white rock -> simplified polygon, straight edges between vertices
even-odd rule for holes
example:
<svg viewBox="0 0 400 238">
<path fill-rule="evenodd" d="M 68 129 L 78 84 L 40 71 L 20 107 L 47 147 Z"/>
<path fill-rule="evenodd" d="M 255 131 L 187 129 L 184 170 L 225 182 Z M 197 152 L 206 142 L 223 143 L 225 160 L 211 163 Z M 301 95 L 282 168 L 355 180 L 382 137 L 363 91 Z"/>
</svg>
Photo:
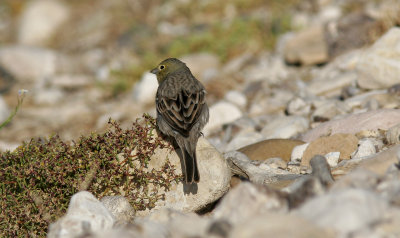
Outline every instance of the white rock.
<svg viewBox="0 0 400 238">
<path fill-rule="evenodd" d="M 31 81 L 44 77 L 48 77 L 54 75 L 57 69 L 57 63 L 58 57 L 57 53 L 51 50 L 41 48 L 37 48 L 24 46 L 6 46 L 0 48 L 0 64 L 6 69 L 12 73 L 16 78 Z"/>
<path fill-rule="evenodd" d="M 360 158 L 372 155 L 376 153 L 377 152 L 375 146 L 374 142 L 370 139 L 368 138 L 364 138 L 360 140 L 359 141 L 359 145 L 357 150 L 352 158 Z"/>
<path fill-rule="evenodd" d="M 47 237 L 52 238 L 71 238 L 79 236 L 89 232 L 97 231 L 98 232 L 111 229 L 114 223 L 114 217 L 101 202 L 96 199 L 92 194 L 86 191 L 81 191 L 72 196 L 67 212 L 67 214 L 56 222 L 50 225 L 49 232 Z"/>
<path fill-rule="evenodd" d="M 233 224 L 239 224 L 254 217 L 254 216 L 264 214 L 273 211 L 285 211 L 289 208 L 287 202 L 278 195 L 278 193 L 261 186 L 257 186 L 248 182 L 242 182 L 228 193 L 222 200 L 215 209 L 213 213 L 213 218 L 218 219 L 223 219 L 227 220 Z"/>
<path fill-rule="evenodd" d="M 147 104 L 154 103 L 155 99 L 156 91 L 157 93 L 158 84 L 157 80 L 156 75 L 153 74 L 148 72 L 145 72 L 142 77 L 140 81 L 134 86 L 133 93 L 133 99 L 137 102 L 143 104 Z"/>
<path fill-rule="evenodd" d="M 311 109 L 311 103 L 306 102 L 304 99 L 299 97 L 294 97 L 296 98 L 291 99 L 288 103 L 286 110 L 289 115 L 293 115 L 306 116 L 310 113 Z"/>
<path fill-rule="evenodd" d="M 130 204 L 128 199 L 122 196 L 106 196 L 101 199 L 102 204 L 107 208 L 107 209 L 114 217 L 117 223 L 118 222 L 127 223 L 132 222 L 135 214 L 135 210 L 133 208 Z"/>
<path fill-rule="evenodd" d="M 357 66 L 358 77 L 357 81 L 359 86 L 366 89 L 372 89 L 387 88 L 394 84 L 399 82 L 400 68 L 400 28 L 396 27 L 393 27 L 378 40 L 374 44 L 371 48 L 366 51 L 361 58 Z"/>
<path fill-rule="evenodd" d="M 32 92 L 33 96 L 33 100 L 35 104 L 40 105 L 55 105 L 59 103 L 65 97 L 65 93 L 61 90 L 57 88 L 51 88 L 47 89 L 39 89 L 35 90 Z"/>
<path fill-rule="evenodd" d="M 236 150 L 243 147 L 248 145 L 253 144 L 262 140 L 263 140 L 263 136 L 259 133 L 255 132 L 248 132 L 246 133 L 241 133 L 237 135 L 229 142 L 224 151 L 229 151 Z"/>
<path fill-rule="evenodd" d="M 299 145 L 294 147 L 292 151 L 291 157 L 291 161 L 293 162 L 297 162 L 301 161 L 302 158 L 305 150 L 306 150 L 309 144 L 310 143 L 304 143 L 306 144 Z"/>
<path fill-rule="evenodd" d="M 242 113 L 239 108 L 231 103 L 223 101 L 221 101 L 211 106 L 209 111 L 210 117 L 209 122 L 205 127 L 203 131 L 206 136 L 215 130 L 217 130 L 224 124 L 235 121 L 235 120 L 240 118 L 242 115 Z"/>
<path fill-rule="evenodd" d="M 299 116 L 284 116 L 286 117 L 281 117 L 277 118 L 269 123 L 262 129 L 261 133 L 266 139 L 279 138 L 286 139 L 296 135 L 308 129 L 309 123 L 307 119 L 303 117 Z"/>
<path fill-rule="evenodd" d="M 170 190 L 165 193 L 165 200 L 158 200 L 154 209 L 170 208 L 186 212 L 197 211 L 220 198 L 228 190 L 231 176 L 230 170 L 225 159 L 207 140 L 202 137 L 200 137 L 196 148 L 197 160 L 200 176 L 200 182 L 196 184 L 188 185 L 181 182 L 176 183 L 172 183 Z M 181 162 L 175 151 L 171 151 L 166 148 L 164 149 L 156 149 L 155 154 L 151 157 L 148 165 L 148 169 L 162 170 L 165 160 L 168 159 L 173 166 L 175 166 L 176 170 L 180 175 L 181 171 Z M 136 214 L 140 216 L 147 215 L 149 211 L 137 211 Z"/>
<path fill-rule="evenodd" d="M 22 44 L 31 45 L 35 45 L 42 46 L 46 44 L 60 28 L 60 26 L 68 20 L 69 16 L 69 10 L 67 6 L 60 1 L 44 0 L 38 0 L 36 1 L 30 1 L 27 5 L 23 12 L 21 17 L 20 26 L 18 30 L 18 42 Z"/>
<path fill-rule="evenodd" d="M 389 143 L 396 144 L 400 144 L 400 124 L 398 124 L 388 129 L 388 131 L 386 133 L 386 138 Z"/>
<path fill-rule="evenodd" d="M 325 157 L 330 167 L 334 167 L 337 166 L 340 156 L 340 152 L 330 152 L 325 155 Z"/>
<path fill-rule="evenodd" d="M 9 116 L 10 112 L 8 106 L 3 98 L 3 97 L 0 96 L 0 124 L 4 122 Z"/>
<path fill-rule="evenodd" d="M 387 202 L 375 194 L 366 190 L 350 188 L 346 190 L 337 191 L 316 197 L 309 200 L 295 212 L 297 214 L 322 227 L 328 228 L 332 228 L 344 236 L 349 235 L 354 232 L 368 228 L 380 221 L 384 216 L 387 211 L 388 206 Z"/>
<path fill-rule="evenodd" d="M 225 96 L 225 100 L 236 105 L 237 106 L 241 108 L 244 108 L 247 104 L 247 99 L 245 96 L 245 95 L 238 91 L 228 91 Z"/>
</svg>

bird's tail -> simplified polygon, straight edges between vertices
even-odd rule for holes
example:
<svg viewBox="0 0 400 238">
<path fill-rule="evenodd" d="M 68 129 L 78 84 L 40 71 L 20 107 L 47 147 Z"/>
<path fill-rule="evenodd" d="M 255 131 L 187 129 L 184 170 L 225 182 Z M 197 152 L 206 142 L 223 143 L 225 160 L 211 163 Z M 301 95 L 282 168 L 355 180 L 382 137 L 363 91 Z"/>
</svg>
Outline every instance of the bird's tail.
<svg viewBox="0 0 400 238">
<path fill-rule="evenodd" d="M 183 158 L 185 170 L 185 175 L 184 173 L 186 183 L 190 184 L 194 182 L 197 183 L 200 181 L 200 177 L 198 169 L 196 153 L 196 147 L 197 141 L 195 142 L 188 140 L 190 139 L 185 139 L 183 148 L 181 147 Z"/>
</svg>

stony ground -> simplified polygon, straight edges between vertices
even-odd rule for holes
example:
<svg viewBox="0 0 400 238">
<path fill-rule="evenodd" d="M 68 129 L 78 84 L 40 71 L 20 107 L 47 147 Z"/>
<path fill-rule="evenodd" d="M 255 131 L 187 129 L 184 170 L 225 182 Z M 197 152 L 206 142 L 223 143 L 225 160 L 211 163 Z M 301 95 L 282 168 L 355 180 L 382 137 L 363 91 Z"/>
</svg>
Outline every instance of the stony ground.
<svg viewBox="0 0 400 238">
<path fill-rule="evenodd" d="M 273 1 L 250 1 L 249 5 L 236 1 L 226 4 L 214 5 L 208 1 L 112 1 L 33 1 L 29 2 L 6 0 L 0 7 L 0 121 L 4 121 L 16 105 L 19 89 L 27 89 L 23 104 L 10 124 L 0 130 L 0 150 L 11 150 L 32 137 L 45 137 L 58 132 L 62 138 L 70 140 L 91 132 L 104 130 L 109 117 L 128 125 L 145 112 L 155 115 L 154 97 L 157 86 L 155 76 L 147 72 L 166 56 L 180 57 L 207 89 L 210 108 L 210 121 L 204 130 L 205 138 L 200 140 L 198 148 L 201 182 L 193 187 L 178 182 L 153 211 L 133 211 L 124 197 L 96 198 L 88 192 L 81 192 L 72 197 L 67 215 L 49 228 L 49 237 L 91 236 L 96 237 L 388 237 L 400 237 L 399 177 L 400 141 L 400 4 L 396 1 L 344 1 L 338 0 L 288 1 L 288 6 L 282 6 Z M 156 151 L 153 161 L 165 160 L 165 151 Z M 179 167 L 179 159 L 173 154 L 168 158 Z M 252 24 L 265 26 L 263 32 Z"/>
</svg>

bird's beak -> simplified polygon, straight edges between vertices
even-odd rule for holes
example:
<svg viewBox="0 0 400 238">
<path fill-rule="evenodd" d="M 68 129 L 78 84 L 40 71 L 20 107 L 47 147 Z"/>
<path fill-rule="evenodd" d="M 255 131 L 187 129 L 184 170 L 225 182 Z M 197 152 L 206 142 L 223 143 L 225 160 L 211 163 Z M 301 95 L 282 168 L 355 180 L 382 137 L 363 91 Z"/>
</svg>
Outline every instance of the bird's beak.
<svg viewBox="0 0 400 238">
<path fill-rule="evenodd" d="M 156 66 L 156 68 L 152 69 L 150 72 L 154 74 L 156 74 L 160 71 L 159 70 Z"/>
</svg>

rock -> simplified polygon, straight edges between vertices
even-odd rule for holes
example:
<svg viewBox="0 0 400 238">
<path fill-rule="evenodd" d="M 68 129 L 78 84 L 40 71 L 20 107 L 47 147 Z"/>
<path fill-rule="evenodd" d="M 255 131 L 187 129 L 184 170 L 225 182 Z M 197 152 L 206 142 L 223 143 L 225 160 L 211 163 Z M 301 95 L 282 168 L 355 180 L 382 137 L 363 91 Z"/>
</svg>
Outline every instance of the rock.
<svg viewBox="0 0 400 238">
<path fill-rule="evenodd" d="M 143 104 L 147 104 L 154 103 L 158 85 L 157 79 L 155 75 L 149 72 L 145 72 L 142 77 L 140 81 L 134 85 L 133 92 L 132 94 L 135 101 L 136 102 Z"/>
<path fill-rule="evenodd" d="M 58 104 L 65 98 L 66 94 L 61 90 L 57 88 L 40 88 L 32 92 L 33 96 L 33 100 L 35 104 L 40 105 L 56 105 Z"/>
<path fill-rule="evenodd" d="M 313 176 L 319 179 L 323 185 L 327 185 L 332 183 L 334 182 L 333 178 L 331 174 L 331 170 L 326 158 L 325 157 L 320 155 L 315 155 L 310 161 L 310 165 L 312 169 L 312 176 Z"/>
<path fill-rule="evenodd" d="M 337 166 L 338 163 L 340 158 L 340 152 L 330 152 L 326 154 L 325 157 L 330 167 L 334 167 Z"/>
<path fill-rule="evenodd" d="M 279 187 L 282 185 L 286 185 L 295 179 L 299 177 L 297 174 L 293 174 L 282 169 L 278 169 L 268 165 L 268 164 L 250 160 L 245 154 L 237 151 L 232 151 L 224 154 L 233 174 L 238 175 L 251 181 L 257 184 L 266 185 L 270 185 L 274 187 Z"/>
<path fill-rule="evenodd" d="M 316 197 L 308 201 L 295 212 L 295 214 L 305 218 L 311 222 L 325 228 L 332 228 L 337 232 L 345 236 L 352 234 L 354 232 L 366 229 L 382 219 L 388 210 L 388 203 L 372 192 L 360 189 L 351 189 L 330 193 Z"/>
<path fill-rule="evenodd" d="M 247 99 L 245 96 L 245 95 L 238 91 L 228 91 L 225 96 L 225 100 L 236 105 L 237 106 L 241 108 L 244 108 L 247 104 Z"/>
<path fill-rule="evenodd" d="M 3 97 L 0 96 L 0 124 L 4 122 L 10 115 L 9 116 L 10 112 L 7 104 L 3 98 Z"/>
<path fill-rule="evenodd" d="M 81 89 L 84 87 L 86 87 L 94 84 L 94 80 L 92 80 L 89 76 L 85 75 L 75 75 L 66 74 L 62 75 L 57 75 L 51 78 L 51 84 L 56 87 L 61 88 L 68 90 Z"/>
<path fill-rule="evenodd" d="M 377 21 L 363 12 L 359 11 L 360 12 L 351 13 L 339 19 L 336 22 L 332 21 L 325 25 L 325 38 L 329 47 L 329 57 L 335 57 L 345 52 L 349 51 L 353 49 L 360 48 L 372 42 L 373 38 L 370 33 L 374 32 L 377 35 L 379 26 Z"/>
<path fill-rule="evenodd" d="M 263 140 L 263 136 L 259 133 L 253 132 L 249 132 L 247 133 L 241 133 L 235 136 L 228 144 L 225 148 L 224 151 L 229 151 L 236 150 L 243 147 L 256 143 L 262 140 Z"/>
<path fill-rule="evenodd" d="M 350 111 L 350 107 L 349 107 L 344 103 L 340 101 L 334 100 L 321 101 L 319 100 L 313 103 L 313 105 L 316 109 L 314 111 L 311 115 L 314 121 L 326 121 L 331 119 L 338 115 L 341 115 L 346 114 Z"/>
<path fill-rule="evenodd" d="M 200 176 L 200 183 L 190 185 L 179 182 L 176 184 L 173 183 L 169 191 L 165 192 L 165 200 L 160 200 L 155 203 L 156 205 L 154 209 L 157 210 L 165 207 L 187 212 L 193 211 L 197 211 L 220 198 L 228 189 L 231 176 L 229 168 L 224 158 L 214 147 L 210 145 L 208 141 L 202 137 L 200 137 L 197 146 L 197 160 Z M 169 149 L 157 149 L 154 154 L 150 159 L 148 167 L 149 170 L 155 169 L 160 171 L 167 158 L 172 165 L 176 167 L 176 172 L 181 173 L 181 166 L 180 159 L 174 151 L 169 151 Z M 140 216 L 148 214 L 148 211 L 137 211 L 136 214 Z M 162 192 L 160 187 L 156 192 Z"/>
<path fill-rule="evenodd" d="M 56 222 L 50 225 L 47 237 L 51 238 L 60 237 L 64 238 L 71 237 L 71 238 L 89 234 L 93 232 L 98 232 L 110 229 L 114 223 L 114 217 L 101 202 L 96 199 L 92 194 L 86 191 L 81 191 L 72 196 L 70 203 L 68 207 L 67 214 Z"/>
<path fill-rule="evenodd" d="M 192 73 L 195 77 L 201 81 L 206 78 L 208 78 L 204 76 L 211 70 L 215 70 L 218 69 L 220 63 L 219 59 L 216 55 L 208 53 L 196 53 L 198 54 L 194 54 L 183 56 L 180 60 L 185 63 L 190 69 Z"/>
<path fill-rule="evenodd" d="M 67 6 L 60 1 L 42 0 L 38 0 L 36 1 L 32 1 L 27 4 L 26 7 L 22 13 L 20 21 L 20 25 L 18 31 L 18 41 L 20 44 L 29 45 L 42 46 L 49 42 L 48 41 L 52 39 L 56 32 L 60 30 L 60 26 L 68 20 L 69 16 L 69 10 Z"/>
<path fill-rule="evenodd" d="M 306 144 L 301 144 L 294 147 L 291 154 L 291 159 L 289 159 L 293 162 L 300 162 L 303 156 L 304 152 L 307 148 L 309 144 L 310 143 L 304 143 Z"/>
<path fill-rule="evenodd" d="M 227 74 L 231 73 L 235 73 L 240 70 L 253 59 L 253 54 L 247 52 L 227 62 L 223 67 L 222 71 Z"/>
<path fill-rule="evenodd" d="M 270 158 L 264 161 L 264 164 L 267 165 L 272 168 L 278 169 L 278 168 L 282 169 L 286 169 L 287 167 L 287 162 L 284 160 L 278 157 L 274 158 Z"/>
<path fill-rule="evenodd" d="M 100 200 L 102 203 L 114 217 L 115 221 L 115 223 L 120 225 L 130 223 L 132 223 L 135 215 L 135 211 L 126 198 L 122 196 L 105 196 Z"/>
<path fill-rule="evenodd" d="M 351 114 L 340 119 L 334 120 L 327 122 L 323 123 L 317 127 L 309 131 L 301 136 L 301 140 L 308 142 L 312 141 L 322 136 L 331 135 L 339 133 L 349 133 L 354 134 L 361 131 L 366 130 L 375 130 L 379 129 L 386 130 L 395 125 L 400 123 L 400 109 L 381 109 L 363 113 Z"/>
<path fill-rule="evenodd" d="M 332 193 L 340 190 L 344 190 L 352 188 L 364 189 L 365 190 L 373 191 L 379 183 L 380 181 L 380 177 L 376 174 L 372 172 L 362 168 L 357 168 L 339 179 L 332 185 L 331 189 Z"/>
<path fill-rule="evenodd" d="M 376 150 L 374 142 L 370 139 L 368 138 L 364 138 L 359 141 L 359 145 L 357 150 L 352 158 L 356 158 L 354 159 L 365 157 L 372 155 L 376 153 Z"/>
<path fill-rule="evenodd" d="M 252 160 L 256 160 L 263 161 L 269 158 L 273 158 L 277 157 L 282 159 L 287 162 L 290 161 L 291 157 L 292 150 L 296 147 L 305 143 L 299 140 L 283 139 L 271 139 L 267 140 L 261 141 L 254 144 L 243 147 L 238 150 L 248 156 Z"/>
<path fill-rule="evenodd" d="M 394 144 L 400 144 L 400 124 L 398 124 L 388 129 L 388 131 L 386 133 L 386 138 L 389 143 Z"/>
<path fill-rule="evenodd" d="M 264 186 L 257 186 L 251 183 L 243 182 L 234 188 L 227 194 L 224 197 L 213 212 L 213 219 L 222 219 L 226 220 L 233 225 L 237 225 L 253 218 L 253 217 L 274 211 L 287 211 L 287 201 L 278 193 Z"/>
<path fill-rule="evenodd" d="M 158 230 L 158 234 L 170 234 L 167 236 L 160 236 L 163 237 L 169 237 L 171 233 L 175 237 L 192 237 L 199 236 L 204 237 L 207 231 L 210 222 L 206 219 L 194 213 L 183 213 L 183 212 L 168 208 L 163 208 L 163 209 L 154 211 L 148 216 L 141 218 L 136 218 L 134 225 L 139 227 L 138 231 L 142 233 L 140 237 L 148 237 L 149 234 L 153 233 L 153 230 Z M 143 230 L 143 232 L 139 231 Z"/>
<path fill-rule="evenodd" d="M 372 157 L 361 161 L 361 162 L 359 166 L 375 173 L 382 175 L 387 171 L 390 166 L 399 162 L 397 158 L 397 154 L 399 153 L 400 149 L 400 145 L 396 145 L 382 152 L 376 154 Z"/>
<path fill-rule="evenodd" d="M 209 114 L 210 112 L 210 117 L 209 122 L 205 127 L 203 131 L 206 136 L 219 128 L 224 124 L 228 123 L 240 118 L 242 115 L 242 113 L 238 107 L 228 102 L 220 101 L 210 107 Z"/>
<path fill-rule="evenodd" d="M 279 117 L 269 123 L 261 130 L 261 134 L 265 136 L 265 138 L 269 139 L 276 138 L 287 139 L 295 136 L 303 132 L 308 129 L 309 125 L 308 121 L 306 118 L 298 116 L 286 116 L 284 117 Z"/>
<path fill-rule="evenodd" d="M 235 226 L 231 232 L 232 235 L 230 237 L 234 238 L 255 237 L 274 237 L 278 238 L 293 237 L 301 238 L 318 237 L 322 237 L 331 238 L 335 237 L 333 233 L 327 230 L 325 230 L 311 223 L 300 217 L 293 214 L 288 214 L 274 213 L 270 212 L 260 216 L 255 217 Z"/>
<path fill-rule="evenodd" d="M 285 47 L 284 53 L 284 57 L 287 62 L 291 64 L 297 64 L 308 65 L 319 64 L 327 62 L 329 57 L 328 52 L 328 46 L 324 38 L 324 30 L 322 26 L 315 26 L 307 29 L 298 33 L 291 39 L 287 43 Z"/>
<path fill-rule="evenodd" d="M 400 28 L 396 27 L 393 27 L 378 40 L 374 44 L 370 49 L 368 49 L 360 60 L 357 66 L 358 79 L 357 82 L 360 87 L 366 89 L 375 89 L 386 88 L 398 82 L 398 75 L 400 75 L 400 65 L 399 67 L 400 59 Z"/>
<path fill-rule="evenodd" d="M 288 115 L 289 115 L 308 116 L 311 111 L 311 103 L 306 102 L 303 98 L 297 97 L 295 97 L 289 101 L 285 111 Z"/>
<path fill-rule="evenodd" d="M 305 151 L 301 163 L 302 165 L 307 166 L 312 157 L 316 155 L 324 155 L 330 152 L 340 152 L 340 159 L 350 159 L 351 154 L 357 149 L 358 141 L 357 137 L 351 134 L 336 134 L 331 136 L 319 138 L 311 142 Z"/>
<path fill-rule="evenodd" d="M 0 64 L 7 70 L 12 74 L 19 80 L 33 81 L 39 78 L 49 77 L 55 74 L 57 70 L 57 63 L 59 56 L 56 52 L 47 49 L 30 47 L 22 46 L 5 46 L 0 48 Z"/>
<path fill-rule="evenodd" d="M 7 92 L 8 92 L 15 83 L 15 77 L 11 74 L 5 69 L 0 65 L 0 94 Z"/>
</svg>

